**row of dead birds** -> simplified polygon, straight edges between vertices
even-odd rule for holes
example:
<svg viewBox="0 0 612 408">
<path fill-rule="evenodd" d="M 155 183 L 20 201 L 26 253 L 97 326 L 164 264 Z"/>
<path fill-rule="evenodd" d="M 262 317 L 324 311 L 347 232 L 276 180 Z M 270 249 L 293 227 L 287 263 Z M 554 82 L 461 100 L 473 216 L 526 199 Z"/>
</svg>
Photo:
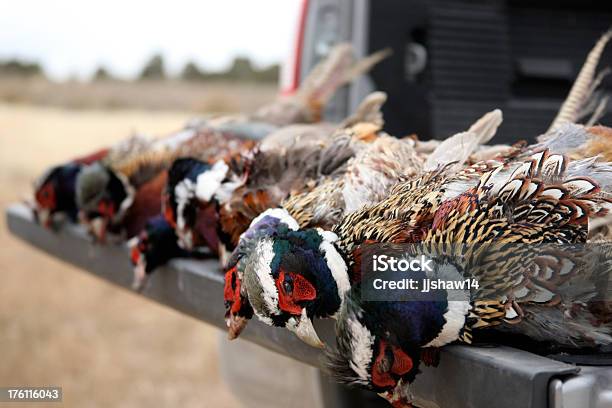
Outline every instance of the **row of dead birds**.
<svg viewBox="0 0 612 408">
<path fill-rule="evenodd" d="M 436 365 L 438 348 L 453 342 L 471 343 L 478 330 L 492 328 L 502 333 L 520 333 L 538 341 L 568 349 L 610 347 L 612 319 L 609 246 L 612 199 L 612 128 L 594 125 L 606 107 L 597 88 L 603 76 L 595 74 L 599 58 L 612 33 L 606 33 L 590 53 L 564 105 L 547 132 L 537 137 L 537 144 L 487 145 L 503 120 L 499 109 L 485 114 L 467 130 L 440 141 L 421 141 L 414 137 L 395 138 L 384 132 L 381 110 L 386 94 L 376 92 L 366 97 L 355 113 L 339 124 L 320 122 L 322 109 L 335 91 L 385 57 L 381 52 L 355 63 L 349 46 L 340 44 L 313 70 L 295 95 L 279 99 L 252 114 L 195 121 L 177 133 L 158 139 L 133 137 L 112 147 L 50 169 L 36 184 L 34 210 L 40 223 L 53 228 L 62 217 L 83 224 L 100 244 L 119 238 L 128 241 L 134 269 L 134 287 L 141 291 L 155 269 L 176 257 L 218 257 L 225 274 L 224 298 L 230 339 L 237 337 L 253 314 L 268 325 L 289 329 L 310 345 L 322 347 L 311 319 L 336 318 L 336 345 L 326 351 L 329 370 L 339 381 L 375 391 L 395 406 L 410 406 L 409 386 L 419 371 L 419 364 Z M 481 284 L 463 299 L 452 300 L 447 296 L 416 302 L 373 302 L 361 298 L 361 263 L 364 244 L 415 244 L 442 256 L 456 278 L 477 277 Z M 530 253 L 534 245 L 571 245 L 596 243 L 589 253 L 546 248 Z M 584 125 L 577 123 L 585 117 L 585 108 L 592 114 Z M 483 250 L 465 251 L 477 246 Z"/>
</svg>

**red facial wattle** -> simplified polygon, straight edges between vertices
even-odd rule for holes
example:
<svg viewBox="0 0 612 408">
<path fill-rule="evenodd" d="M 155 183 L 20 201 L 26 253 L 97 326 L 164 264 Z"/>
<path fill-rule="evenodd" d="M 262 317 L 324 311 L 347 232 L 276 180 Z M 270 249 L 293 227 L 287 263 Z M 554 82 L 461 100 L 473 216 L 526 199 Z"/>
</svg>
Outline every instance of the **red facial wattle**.
<svg viewBox="0 0 612 408">
<path fill-rule="evenodd" d="M 140 260 L 141 254 L 139 250 L 138 246 L 134 246 L 133 248 L 132 246 L 130 257 L 133 265 L 137 265 L 138 264 Z"/>
<path fill-rule="evenodd" d="M 37 191 L 35 196 L 37 204 L 42 208 L 52 210 L 56 207 L 56 203 L 55 190 L 51 182 L 44 185 Z"/>
<path fill-rule="evenodd" d="M 377 356 L 372 367 L 372 383 L 378 387 L 383 388 L 395 387 L 399 378 L 412 370 L 413 364 L 411 357 L 398 347 L 387 344 L 384 340 L 380 340 Z M 388 365 L 385 361 L 387 350 L 389 347 L 394 358 L 390 369 L 388 369 Z"/>
<path fill-rule="evenodd" d="M 401 348 L 392 346 L 392 352 L 394 357 L 394 361 L 391 370 L 395 374 L 401 376 L 405 375 L 412 370 L 413 366 L 413 361 Z"/>
<path fill-rule="evenodd" d="M 302 306 L 299 305 L 298 302 L 313 300 L 316 298 L 316 290 L 312 284 L 307 279 L 300 275 L 285 271 L 281 269 L 279 276 L 276 281 L 276 285 L 279 295 L 279 306 L 281 310 L 296 315 L 300 315 L 302 312 Z M 291 290 L 286 289 L 288 281 L 290 282 Z"/>
<path fill-rule="evenodd" d="M 101 200 L 98 204 L 98 211 L 104 218 L 111 219 L 114 217 L 115 213 L 115 207 L 113 203 L 109 201 L 105 200 Z"/>
<path fill-rule="evenodd" d="M 148 235 L 146 231 L 143 231 L 139 234 L 137 244 L 132 247 L 130 253 L 130 257 L 133 265 L 138 265 L 138 264 L 147 251 L 148 243 Z"/>
<path fill-rule="evenodd" d="M 240 281 L 237 276 L 237 267 L 235 266 L 228 270 L 225 275 L 224 294 L 224 300 L 230 304 L 230 308 L 229 312 L 234 315 L 238 313 L 242 305 L 240 291 Z"/>
</svg>

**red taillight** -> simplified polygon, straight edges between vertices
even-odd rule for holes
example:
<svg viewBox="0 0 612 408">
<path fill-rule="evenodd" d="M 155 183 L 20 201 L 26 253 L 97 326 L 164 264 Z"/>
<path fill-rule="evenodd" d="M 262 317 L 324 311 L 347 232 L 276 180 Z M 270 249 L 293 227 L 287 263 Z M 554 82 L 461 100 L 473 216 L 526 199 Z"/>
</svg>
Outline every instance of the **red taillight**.
<svg viewBox="0 0 612 408">
<path fill-rule="evenodd" d="M 297 21 L 297 29 L 295 33 L 293 51 L 291 52 L 282 68 L 280 88 L 281 95 L 291 95 L 298 89 L 300 81 L 300 75 L 301 63 L 306 22 L 308 11 L 309 0 L 302 0 Z"/>
</svg>

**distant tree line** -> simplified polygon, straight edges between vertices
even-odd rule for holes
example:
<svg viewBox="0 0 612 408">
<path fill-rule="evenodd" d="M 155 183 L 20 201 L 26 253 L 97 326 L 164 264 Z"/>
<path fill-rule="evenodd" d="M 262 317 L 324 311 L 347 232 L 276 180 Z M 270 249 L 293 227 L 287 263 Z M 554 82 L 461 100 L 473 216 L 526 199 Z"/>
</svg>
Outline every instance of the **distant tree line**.
<svg viewBox="0 0 612 408">
<path fill-rule="evenodd" d="M 204 70 L 192 61 L 186 63 L 179 76 L 182 80 L 193 81 L 220 80 L 252 81 L 263 82 L 274 82 L 278 80 L 279 74 L 279 67 L 277 64 L 261 69 L 255 68 L 249 58 L 245 57 L 235 57 L 229 68 L 224 71 L 213 72 Z M 141 79 L 163 79 L 167 78 L 164 61 L 162 55 L 155 55 L 144 66 L 139 77 Z"/>
<path fill-rule="evenodd" d="M 265 68 L 256 68 L 248 57 L 236 57 L 228 69 L 221 71 L 208 71 L 200 67 L 193 61 L 187 62 L 179 75 L 179 79 L 190 81 L 228 80 L 250 82 L 277 82 L 279 75 L 279 65 L 275 64 Z M 40 75 L 44 76 L 44 71 L 39 63 L 12 59 L 10 60 L 0 60 L 0 76 L 7 75 L 27 77 Z M 170 78 L 165 67 L 165 62 L 162 55 L 157 54 L 153 56 L 146 62 L 136 80 L 162 80 Z M 113 76 L 104 66 L 100 66 L 94 73 L 92 78 L 94 81 L 113 80 Z"/>
<path fill-rule="evenodd" d="M 43 70 L 39 64 L 35 62 L 31 62 L 14 59 L 0 61 L 0 75 L 32 76 L 39 75 L 43 74 Z"/>
</svg>

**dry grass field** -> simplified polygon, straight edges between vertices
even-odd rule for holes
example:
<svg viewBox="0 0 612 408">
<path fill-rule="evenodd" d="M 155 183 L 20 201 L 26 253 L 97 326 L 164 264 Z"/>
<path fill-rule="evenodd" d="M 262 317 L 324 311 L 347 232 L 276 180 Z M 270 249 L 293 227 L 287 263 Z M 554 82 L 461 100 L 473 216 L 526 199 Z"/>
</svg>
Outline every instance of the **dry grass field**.
<svg viewBox="0 0 612 408">
<path fill-rule="evenodd" d="M 129 82 L 108 80 L 104 81 L 55 83 L 40 77 L 0 77 L 0 101 L 11 103 L 24 103 L 47 106 L 59 106 L 74 109 L 104 109 L 117 110 L 134 108 L 152 110 L 175 110 L 205 113 L 218 112 L 247 112 L 252 110 L 262 102 L 272 100 L 277 91 L 276 85 L 267 83 L 223 82 L 214 81 L 200 82 L 187 82 L 174 80 Z"/>
<path fill-rule="evenodd" d="M 218 376 L 217 330 L 123 290 L 119 290 L 70 266 L 37 251 L 10 236 L 3 215 L 0 224 L 0 386 L 51 385 L 63 386 L 64 406 L 77 407 L 194 407 L 234 407 L 239 405 Z M 178 129 L 190 114 L 128 110 L 70 110 L 55 108 L 0 104 L 0 210 L 30 193 L 31 181 L 48 166 L 116 141 L 135 131 L 156 135 Z"/>
</svg>

